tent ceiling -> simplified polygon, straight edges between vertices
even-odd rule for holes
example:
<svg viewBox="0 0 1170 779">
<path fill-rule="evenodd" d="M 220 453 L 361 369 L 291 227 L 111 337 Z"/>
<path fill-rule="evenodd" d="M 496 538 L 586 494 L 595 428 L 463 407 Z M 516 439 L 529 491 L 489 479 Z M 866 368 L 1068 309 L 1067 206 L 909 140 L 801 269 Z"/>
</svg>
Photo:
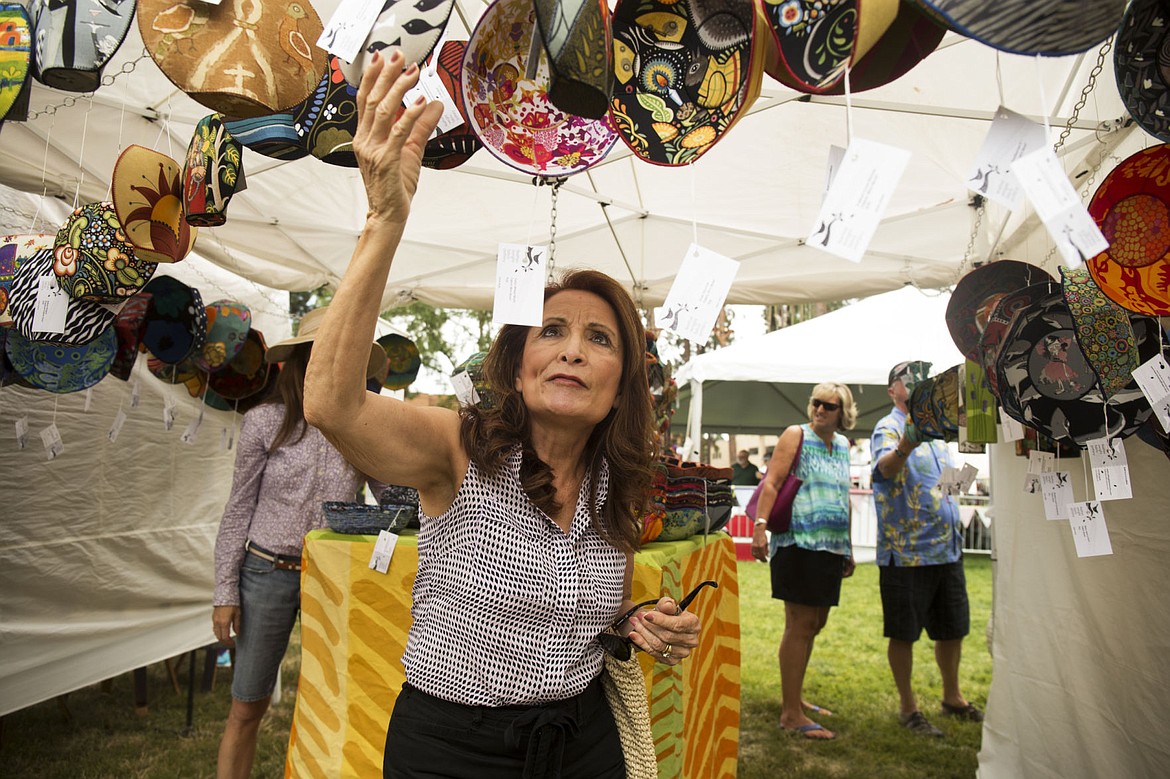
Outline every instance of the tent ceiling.
<svg viewBox="0 0 1170 779">
<path fill-rule="evenodd" d="M 661 168 L 638 161 L 620 142 L 602 164 L 567 181 L 559 196 L 556 264 L 597 266 L 624 281 L 645 304 L 661 304 L 691 240 L 743 263 L 727 300 L 733 304 L 830 300 L 864 296 L 905 285 L 938 288 L 953 283 L 970 241 L 975 214 L 964 179 L 999 104 L 1040 120 L 1048 114 L 1056 140 L 1093 68 L 1097 53 L 1061 58 L 1032 58 L 1001 54 L 972 40 L 949 33 L 939 50 L 899 81 L 849 98 L 799 95 L 766 77 L 762 97 L 725 139 L 693 167 Z M 107 197 L 110 173 L 120 149 L 137 142 L 181 158 L 194 125 L 208 111 L 174 88 L 144 53 L 136 26 L 106 71 L 108 84 L 88 98 L 34 86 L 31 122 L 5 124 L 0 139 L 0 183 L 38 195 L 87 201 Z M 384 297 L 388 305 L 417 299 L 441 306 L 491 307 L 497 244 L 549 241 L 550 190 L 482 152 L 452 171 L 424 171 L 410 222 Z M 244 153 L 248 189 L 232 199 L 227 226 L 201 231 L 196 250 L 217 264 L 261 283 L 287 289 L 308 289 L 340 279 L 360 230 L 366 204 L 358 173 L 309 158 L 285 163 L 248 152 Z M 830 145 L 846 146 L 852 135 L 910 149 L 914 155 L 864 260 L 856 265 L 802 245 L 819 209 Z M 1105 148 L 1107 168 L 1148 141 L 1125 122 L 1108 55 L 1097 85 L 1061 150 L 1069 171 L 1094 166 Z M 1025 213 L 1008 219 L 992 207 L 980 223 L 973 254 L 982 255 L 998 232 L 1012 256 L 1044 265 L 1050 246 L 1042 227 Z M 467 37 L 465 19 L 475 19 L 484 6 L 465 0 L 452 20 L 452 37 Z M 15 208 L 0 212 L 3 229 L 26 230 L 32 214 Z M 315 0 L 315 8 L 327 20 L 337 0 Z"/>
</svg>

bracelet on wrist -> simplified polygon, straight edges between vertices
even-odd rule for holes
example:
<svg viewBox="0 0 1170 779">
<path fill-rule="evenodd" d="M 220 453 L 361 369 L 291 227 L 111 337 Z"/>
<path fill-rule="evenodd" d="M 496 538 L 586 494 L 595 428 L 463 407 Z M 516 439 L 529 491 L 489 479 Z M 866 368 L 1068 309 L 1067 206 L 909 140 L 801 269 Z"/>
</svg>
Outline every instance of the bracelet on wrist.
<svg viewBox="0 0 1170 779">
<path fill-rule="evenodd" d="M 754 527 L 759 527 L 766 526 L 768 520 L 761 518 L 754 520 Z"/>
<path fill-rule="evenodd" d="M 908 458 L 908 453 L 903 453 L 900 446 L 895 446 L 894 452 L 899 458 L 904 459 Z"/>
</svg>

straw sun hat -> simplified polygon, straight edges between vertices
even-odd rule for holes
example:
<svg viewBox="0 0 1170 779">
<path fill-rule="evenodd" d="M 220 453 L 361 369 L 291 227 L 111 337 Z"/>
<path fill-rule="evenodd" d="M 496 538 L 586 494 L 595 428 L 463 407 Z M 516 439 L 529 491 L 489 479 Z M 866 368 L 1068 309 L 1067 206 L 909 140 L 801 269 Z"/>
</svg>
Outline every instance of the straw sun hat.
<svg viewBox="0 0 1170 779">
<path fill-rule="evenodd" d="M 295 347 L 300 344 L 313 342 L 322 323 L 327 307 L 321 307 L 308 312 L 301 320 L 297 335 L 291 337 L 269 347 L 264 358 L 270 363 L 282 362 L 290 357 Z M 371 342 L 366 374 L 367 378 L 377 375 L 385 366 L 387 359 L 386 353 L 377 342 Z"/>
</svg>

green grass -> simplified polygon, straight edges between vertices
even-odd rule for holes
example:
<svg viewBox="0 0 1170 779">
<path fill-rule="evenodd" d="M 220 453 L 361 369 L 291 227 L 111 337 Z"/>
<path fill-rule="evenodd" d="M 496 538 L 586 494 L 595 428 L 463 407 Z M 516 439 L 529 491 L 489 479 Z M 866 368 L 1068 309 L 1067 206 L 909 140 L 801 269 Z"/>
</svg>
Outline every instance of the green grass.
<svg viewBox="0 0 1170 779">
<path fill-rule="evenodd" d="M 757 563 L 740 563 L 742 679 L 739 778 L 746 779 L 821 777 L 863 777 L 879 779 L 974 776 L 980 740 L 980 726 L 946 720 L 936 714 L 942 688 L 929 641 L 923 639 L 916 648 L 914 682 L 921 707 L 947 735 L 943 740 L 912 735 L 897 725 L 897 698 L 886 661 L 876 567 L 864 564 L 844 586 L 841 606 L 834 609 L 813 653 L 805 686 L 806 698 L 836 712 L 822 722 L 840 735 L 836 741 L 821 744 L 779 732 L 780 690 L 776 653 L 783 626 L 783 603 L 771 599 L 767 566 Z M 214 776 L 215 756 L 230 702 L 230 671 L 220 670 L 213 692 L 196 691 L 193 732 L 186 734 L 186 658 L 179 663 L 180 694 L 174 691 L 162 662 L 149 667 L 149 714 L 136 716 L 131 674 L 112 679 L 106 692 L 97 684 L 66 695 L 64 707 L 50 700 L 4 717 L 0 745 L 0 775 L 8 779 L 194 779 Z M 991 567 L 988 558 L 974 557 L 966 561 L 973 631 L 966 643 L 961 675 L 965 696 L 983 708 L 991 678 L 991 664 L 983 634 L 991 608 Z M 283 664 L 285 697 L 263 722 L 254 777 L 281 777 L 299 667 L 299 633 L 294 630 L 293 645 Z M 198 683 L 204 656 L 200 653 L 196 671 Z"/>
<path fill-rule="evenodd" d="M 769 567 L 756 563 L 740 563 L 742 681 L 739 779 L 823 777 L 866 777 L 877 779 L 974 776 L 981 737 L 979 724 L 955 722 L 938 714 L 942 683 L 933 656 L 933 644 L 924 636 L 915 649 L 914 685 L 920 708 L 947 736 L 939 740 L 915 735 L 898 726 L 898 699 L 887 662 L 876 565 L 860 565 L 852 579 L 844 582 L 840 607 L 832 609 L 827 625 L 817 639 L 805 683 L 805 699 L 835 712 L 819 721 L 839 735 L 833 742 L 816 742 L 779 731 L 780 691 L 777 651 L 784 620 L 783 602 L 770 599 Z M 966 562 L 972 631 L 965 643 L 960 679 L 964 695 L 983 709 L 991 679 L 991 661 L 984 636 L 991 607 L 991 564 L 988 558 L 972 556 Z"/>
</svg>

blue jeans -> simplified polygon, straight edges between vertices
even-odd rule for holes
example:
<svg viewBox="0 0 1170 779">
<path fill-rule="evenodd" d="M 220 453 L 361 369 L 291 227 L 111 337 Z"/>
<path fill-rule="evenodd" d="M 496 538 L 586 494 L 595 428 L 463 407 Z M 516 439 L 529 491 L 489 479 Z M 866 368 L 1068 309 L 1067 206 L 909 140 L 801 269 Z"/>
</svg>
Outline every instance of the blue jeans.
<svg viewBox="0 0 1170 779">
<path fill-rule="evenodd" d="M 262 700 L 270 696 L 274 690 L 278 672 L 299 610 L 300 590 L 300 572 L 276 569 L 271 562 L 246 553 L 240 572 L 239 586 L 241 615 L 239 633 L 236 638 L 236 662 L 233 670 L 232 697 L 247 702 Z"/>
</svg>

